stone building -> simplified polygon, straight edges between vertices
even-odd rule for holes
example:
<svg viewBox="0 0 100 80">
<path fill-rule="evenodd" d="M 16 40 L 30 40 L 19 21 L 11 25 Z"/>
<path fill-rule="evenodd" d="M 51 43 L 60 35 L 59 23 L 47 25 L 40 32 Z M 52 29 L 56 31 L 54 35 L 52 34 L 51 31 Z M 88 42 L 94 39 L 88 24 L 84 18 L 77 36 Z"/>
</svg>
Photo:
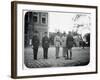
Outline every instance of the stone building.
<svg viewBox="0 0 100 80">
<path fill-rule="evenodd" d="M 46 12 L 27 12 L 25 15 L 25 21 L 24 19 L 25 25 L 24 23 L 25 27 L 24 25 L 24 32 L 25 30 L 24 35 L 24 40 L 25 44 L 24 42 L 25 46 L 31 45 L 31 42 L 33 34 L 34 31 L 38 31 L 39 32 L 40 42 L 43 36 L 43 33 L 46 32 L 48 32 L 48 13 Z"/>
</svg>

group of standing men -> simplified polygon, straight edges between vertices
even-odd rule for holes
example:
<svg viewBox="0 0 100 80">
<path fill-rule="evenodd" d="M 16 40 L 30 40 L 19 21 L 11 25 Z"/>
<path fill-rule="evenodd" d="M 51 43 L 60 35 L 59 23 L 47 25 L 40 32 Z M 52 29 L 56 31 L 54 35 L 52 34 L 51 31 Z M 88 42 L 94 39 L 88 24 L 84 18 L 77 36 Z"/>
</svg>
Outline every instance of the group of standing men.
<svg viewBox="0 0 100 80">
<path fill-rule="evenodd" d="M 57 32 L 54 38 L 54 43 L 56 51 L 56 56 L 55 54 L 57 60 L 59 57 L 60 47 L 64 48 L 63 49 L 63 57 L 66 59 L 72 59 L 72 49 L 74 41 L 73 36 L 72 36 L 70 31 L 67 36 L 66 33 L 63 33 L 62 37 L 60 37 L 60 33 L 58 32 Z M 48 49 L 50 46 L 49 47 L 50 43 L 50 40 L 48 36 L 48 34 L 49 33 L 45 32 L 43 37 L 42 40 L 43 54 L 44 59 L 48 59 Z M 38 49 L 40 44 L 40 40 L 38 34 L 37 30 L 36 32 L 35 30 L 32 41 L 33 49 L 34 60 L 37 60 Z"/>
</svg>

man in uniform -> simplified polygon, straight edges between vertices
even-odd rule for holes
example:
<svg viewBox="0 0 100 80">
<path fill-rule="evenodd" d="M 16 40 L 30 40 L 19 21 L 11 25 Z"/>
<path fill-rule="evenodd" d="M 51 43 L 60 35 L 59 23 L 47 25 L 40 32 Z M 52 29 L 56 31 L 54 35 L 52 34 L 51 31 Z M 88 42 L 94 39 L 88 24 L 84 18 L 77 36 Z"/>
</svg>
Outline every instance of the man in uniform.
<svg viewBox="0 0 100 80">
<path fill-rule="evenodd" d="M 67 37 L 66 44 L 66 45 L 68 49 L 68 54 L 67 58 L 71 60 L 72 58 L 72 49 L 74 41 L 73 37 L 70 31 L 69 32 L 69 33 Z"/>
<path fill-rule="evenodd" d="M 44 35 L 43 39 L 42 37 L 42 41 L 43 53 L 44 59 L 48 59 L 48 54 L 49 42 L 49 38 L 47 32 L 45 32 Z"/>
<path fill-rule="evenodd" d="M 68 57 L 68 50 L 66 45 L 66 41 L 67 37 L 66 33 L 64 31 L 62 38 L 62 44 L 61 42 L 62 46 L 63 51 L 62 49 L 63 53 L 62 51 L 63 54 L 64 59 L 66 57 L 66 53 Z"/>
<path fill-rule="evenodd" d="M 35 31 L 32 39 L 33 50 L 34 60 L 37 60 L 37 56 L 39 45 L 40 42 L 38 32 L 39 31 Z"/>
<path fill-rule="evenodd" d="M 61 44 L 61 41 L 60 34 L 61 33 L 57 32 L 55 38 L 54 39 L 54 43 L 56 50 L 56 59 L 60 58 L 59 57 L 59 52 Z"/>
</svg>

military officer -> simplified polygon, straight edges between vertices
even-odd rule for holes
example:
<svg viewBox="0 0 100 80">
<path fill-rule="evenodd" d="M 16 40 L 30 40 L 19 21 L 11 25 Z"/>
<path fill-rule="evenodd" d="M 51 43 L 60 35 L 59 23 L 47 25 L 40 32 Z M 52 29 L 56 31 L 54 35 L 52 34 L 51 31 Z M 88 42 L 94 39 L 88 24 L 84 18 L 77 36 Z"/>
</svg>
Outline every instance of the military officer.
<svg viewBox="0 0 100 80">
<path fill-rule="evenodd" d="M 34 60 L 37 60 L 37 55 L 40 42 L 39 38 L 38 31 L 35 31 L 33 35 L 32 42 L 33 48 L 33 52 Z"/>
<path fill-rule="evenodd" d="M 54 43 L 56 50 L 56 58 L 58 59 L 59 58 L 59 54 L 61 43 L 60 33 L 58 32 L 57 31 L 55 38 L 54 39 Z"/>
<path fill-rule="evenodd" d="M 43 36 L 42 41 L 43 53 L 44 59 L 48 59 L 48 52 L 49 44 L 49 40 L 48 33 L 46 31 L 44 34 L 44 38 Z"/>
<path fill-rule="evenodd" d="M 67 37 L 66 33 L 64 31 L 62 38 L 62 44 L 61 42 L 62 46 L 63 51 L 62 49 L 63 53 L 62 51 L 63 54 L 64 59 L 66 57 L 66 53 L 68 57 L 68 50 L 66 45 L 66 41 Z"/>
<path fill-rule="evenodd" d="M 74 41 L 73 37 L 70 31 L 69 32 L 69 33 L 67 37 L 66 44 L 66 45 L 68 49 L 68 57 L 67 58 L 71 60 L 72 58 L 72 49 Z"/>
</svg>

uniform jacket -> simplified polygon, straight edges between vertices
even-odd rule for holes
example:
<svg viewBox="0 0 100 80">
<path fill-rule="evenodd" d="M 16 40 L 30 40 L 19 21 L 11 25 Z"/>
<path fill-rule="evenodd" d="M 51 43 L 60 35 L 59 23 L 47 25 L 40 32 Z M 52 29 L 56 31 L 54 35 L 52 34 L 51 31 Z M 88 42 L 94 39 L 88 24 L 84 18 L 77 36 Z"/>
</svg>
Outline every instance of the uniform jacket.
<svg viewBox="0 0 100 80">
<path fill-rule="evenodd" d="M 68 35 L 66 41 L 66 45 L 68 49 L 72 48 L 73 46 L 74 40 L 72 35 Z"/>
<path fill-rule="evenodd" d="M 45 35 L 42 39 L 42 47 L 44 48 L 48 48 L 49 46 L 50 41 L 48 37 L 46 36 Z"/>
<path fill-rule="evenodd" d="M 62 36 L 61 43 L 62 47 L 66 47 L 66 41 L 67 37 L 66 36 Z"/>
<path fill-rule="evenodd" d="M 33 48 L 38 48 L 39 47 L 40 41 L 38 36 L 34 35 L 32 39 L 32 42 Z"/>
<path fill-rule="evenodd" d="M 60 47 L 61 43 L 61 41 L 60 36 L 58 36 L 56 35 L 54 39 L 54 43 L 55 47 Z"/>
</svg>

